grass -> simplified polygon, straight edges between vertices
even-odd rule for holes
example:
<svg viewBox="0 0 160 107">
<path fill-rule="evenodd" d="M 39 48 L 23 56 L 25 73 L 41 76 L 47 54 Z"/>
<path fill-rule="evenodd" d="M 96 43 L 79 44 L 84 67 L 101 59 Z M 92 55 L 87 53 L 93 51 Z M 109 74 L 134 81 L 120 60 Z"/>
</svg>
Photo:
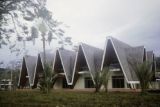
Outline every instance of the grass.
<svg viewBox="0 0 160 107">
<path fill-rule="evenodd" d="M 1 91 L 0 94 L 0 107 L 45 107 L 55 107 L 53 106 L 62 107 L 107 107 L 159 107 L 160 105 L 160 94 L 151 94 L 143 95 L 143 96 L 139 93 L 115 92 L 106 93 L 102 92 L 100 93 L 86 92 L 80 92 L 60 91 L 54 91 L 49 94 L 42 94 L 41 92 L 37 91 L 17 91 L 13 92 Z"/>
</svg>

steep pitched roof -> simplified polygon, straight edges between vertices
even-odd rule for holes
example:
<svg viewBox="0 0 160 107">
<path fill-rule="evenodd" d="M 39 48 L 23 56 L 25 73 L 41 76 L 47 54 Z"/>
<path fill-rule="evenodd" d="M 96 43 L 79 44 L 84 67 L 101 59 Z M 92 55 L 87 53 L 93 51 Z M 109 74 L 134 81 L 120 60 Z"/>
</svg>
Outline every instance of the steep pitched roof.
<svg viewBox="0 0 160 107">
<path fill-rule="evenodd" d="M 46 63 L 52 66 L 53 65 L 54 57 L 54 53 L 46 52 Z M 42 52 L 40 53 L 39 53 L 43 67 L 44 67 L 44 53 Z"/>
<path fill-rule="evenodd" d="M 134 69 L 133 71 L 133 67 L 136 66 L 132 63 L 138 63 L 139 64 L 143 63 L 143 58 L 145 53 L 144 52 L 144 46 L 137 46 L 139 47 L 134 47 L 125 49 L 127 60 L 129 69 L 128 73 L 129 73 L 131 77 L 127 77 L 129 78 L 129 81 L 138 81 L 138 79 L 136 75 Z"/>
<path fill-rule="evenodd" d="M 22 64 L 21 65 L 19 78 L 18 85 L 18 87 L 23 86 L 21 87 L 25 86 L 26 83 L 28 79 L 26 78 L 27 74 L 28 76 L 27 69 L 24 57 L 23 56 Z"/>
<path fill-rule="evenodd" d="M 147 61 L 152 62 L 154 61 L 154 55 L 153 51 L 147 51 L 146 54 Z"/>
<path fill-rule="evenodd" d="M 76 53 L 77 52 L 66 50 L 59 50 L 60 55 L 62 63 L 63 63 L 64 70 L 66 73 L 67 79 L 69 84 L 70 82 L 71 84 L 73 70 L 74 66 L 75 59 Z"/>
<path fill-rule="evenodd" d="M 36 63 L 37 59 L 37 57 L 35 56 L 31 56 L 27 55 L 25 56 L 24 56 L 23 60 L 22 67 L 25 66 L 27 71 L 24 76 L 23 74 L 23 77 L 21 77 L 22 75 L 21 74 L 24 72 L 22 68 L 21 69 L 20 74 L 20 78 L 22 79 L 19 79 L 19 84 L 21 80 L 25 79 L 28 74 L 29 82 L 30 86 L 32 86 L 33 82 L 34 74 L 37 61 Z"/>
<path fill-rule="evenodd" d="M 55 56 L 58 57 L 59 55 L 60 59 L 60 63 L 62 64 L 63 70 L 65 74 L 66 79 L 68 84 L 71 84 L 72 76 L 74 65 L 76 54 L 76 52 L 64 49 L 58 49 L 56 52 L 56 54 L 60 54 Z M 54 62 L 53 66 L 55 66 L 55 63 L 57 62 Z M 55 61 L 58 61 L 56 59 L 58 58 L 55 58 Z"/>
<path fill-rule="evenodd" d="M 38 57 L 36 62 L 36 66 L 33 79 L 33 87 L 37 87 L 36 86 L 38 82 L 38 74 L 36 73 L 42 73 L 44 68 L 44 53 L 42 52 L 38 54 Z M 46 52 L 46 63 L 50 65 L 52 67 L 53 67 L 54 55 L 53 53 Z"/>
<path fill-rule="evenodd" d="M 89 66 L 89 68 L 92 74 L 93 72 L 93 75 L 96 71 L 100 70 L 101 64 L 102 62 L 103 50 L 100 49 L 83 43 L 79 44 L 81 45 L 84 53 Z"/>
<path fill-rule="evenodd" d="M 108 37 L 106 43 L 104 51 L 103 59 L 101 69 L 103 69 L 104 58 L 105 58 L 106 53 L 106 49 L 109 41 L 110 41 L 113 47 L 119 62 L 122 69 L 122 71 L 128 83 L 130 82 L 134 82 L 133 81 L 135 82 L 139 80 L 137 78 L 135 74 L 135 73 L 132 68 L 129 62 L 130 61 L 134 58 L 135 59 L 139 62 L 142 62 L 143 60 L 144 51 L 144 47 L 142 46 L 136 47 L 132 47 L 127 44 L 120 41 L 112 37 Z M 108 54 L 112 54 L 113 53 L 107 52 Z"/>
<path fill-rule="evenodd" d="M 155 72 L 156 71 L 155 62 L 154 55 L 153 51 L 147 51 L 146 54 L 146 59 L 150 64 L 151 62 L 151 71 Z"/>
<path fill-rule="evenodd" d="M 76 59 L 74 67 L 72 82 L 73 83 L 75 73 L 76 69 L 76 65 L 77 61 L 78 57 L 77 59 L 79 52 L 80 54 L 80 48 L 82 48 L 82 51 L 84 55 L 85 59 L 87 63 L 87 65 L 89 69 L 89 71 L 94 82 L 93 76 L 94 77 L 95 72 L 100 70 L 102 61 L 103 52 L 104 51 L 100 49 L 86 44 L 84 43 L 80 43 L 78 51 L 76 55 Z"/>
</svg>

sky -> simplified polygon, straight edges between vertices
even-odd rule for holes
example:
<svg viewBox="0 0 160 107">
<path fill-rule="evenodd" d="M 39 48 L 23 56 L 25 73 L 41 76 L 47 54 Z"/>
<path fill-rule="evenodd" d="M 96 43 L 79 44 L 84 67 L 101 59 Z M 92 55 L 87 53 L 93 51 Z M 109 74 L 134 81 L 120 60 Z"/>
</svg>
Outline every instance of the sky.
<svg viewBox="0 0 160 107">
<path fill-rule="evenodd" d="M 106 39 L 107 36 L 112 36 L 118 39 L 131 45 L 131 46 L 135 46 L 144 45 L 147 50 L 152 50 L 154 51 L 156 55 L 160 55 L 160 4 L 160 0 L 47 0 L 47 6 L 49 10 L 53 12 L 53 16 L 60 21 L 61 21 L 68 26 L 69 26 L 66 30 L 66 36 L 70 36 L 75 44 L 79 42 L 83 42 L 103 49 L 104 47 L 104 43 Z"/>
<path fill-rule="evenodd" d="M 160 4 L 160 0 L 47 0 L 47 7 L 53 14 L 53 18 L 57 19 L 57 20 L 62 22 L 65 27 L 65 36 L 72 37 L 72 42 L 73 40 L 74 45 L 78 45 L 79 42 L 83 42 L 96 47 L 103 49 L 105 42 L 107 36 L 112 36 L 122 41 L 131 45 L 131 46 L 135 46 L 144 45 L 147 51 L 153 50 L 156 55 L 160 57 Z M 6 61 L 7 64 L 11 59 L 12 61 L 23 56 L 15 57 L 15 54 L 11 54 L 8 48 L 6 47 L 0 50 L 0 61 Z M 27 55 L 28 54 L 35 55 L 42 50 L 42 45 L 41 38 L 39 38 L 34 46 L 32 43 L 26 43 L 28 51 Z M 50 46 L 47 43 L 47 50 L 51 50 L 58 46 L 54 43 L 58 41 L 53 41 Z M 18 43 L 18 46 L 22 46 L 24 43 Z"/>
</svg>

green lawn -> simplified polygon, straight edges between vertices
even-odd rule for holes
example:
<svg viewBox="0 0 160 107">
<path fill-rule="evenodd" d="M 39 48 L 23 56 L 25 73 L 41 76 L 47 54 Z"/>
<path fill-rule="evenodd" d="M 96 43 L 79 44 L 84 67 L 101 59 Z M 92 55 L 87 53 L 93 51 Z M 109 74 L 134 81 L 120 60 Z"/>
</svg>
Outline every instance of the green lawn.
<svg viewBox="0 0 160 107">
<path fill-rule="evenodd" d="M 0 107 L 45 107 L 55 107 L 53 106 L 62 107 L 85 107 L 110 107 L 160 107 L 160 94 L 154 94 L 140 95 L 140 93 L 114 92 L 109 92 L 108 94 L 103 92 L 99 93 L 87 92 L 78 92 L 60 91 L 52 92 L 49 94 L 42 94 L 41 92 L 37 91 L 18 91 L 12 92 L 4 91 L 0 91 Z"/>
</svg>

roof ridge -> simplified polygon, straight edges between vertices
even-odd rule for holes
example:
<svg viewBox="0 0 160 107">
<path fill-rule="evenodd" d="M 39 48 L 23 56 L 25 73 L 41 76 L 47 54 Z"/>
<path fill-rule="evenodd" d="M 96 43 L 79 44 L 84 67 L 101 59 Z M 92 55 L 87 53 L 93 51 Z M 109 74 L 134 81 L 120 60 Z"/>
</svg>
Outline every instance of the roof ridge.
<svg viewBox="0 0 160 107">
<path fill-rule="evenodd" d="M 92 48 L 99 49 L 97 50 L 102 50 L 102 51 L 104 50 L 94 46 L 92 46 L 88 44 L 84 43 L 81 42 L 80 45 L 86 45 Z"/>
</svg>

